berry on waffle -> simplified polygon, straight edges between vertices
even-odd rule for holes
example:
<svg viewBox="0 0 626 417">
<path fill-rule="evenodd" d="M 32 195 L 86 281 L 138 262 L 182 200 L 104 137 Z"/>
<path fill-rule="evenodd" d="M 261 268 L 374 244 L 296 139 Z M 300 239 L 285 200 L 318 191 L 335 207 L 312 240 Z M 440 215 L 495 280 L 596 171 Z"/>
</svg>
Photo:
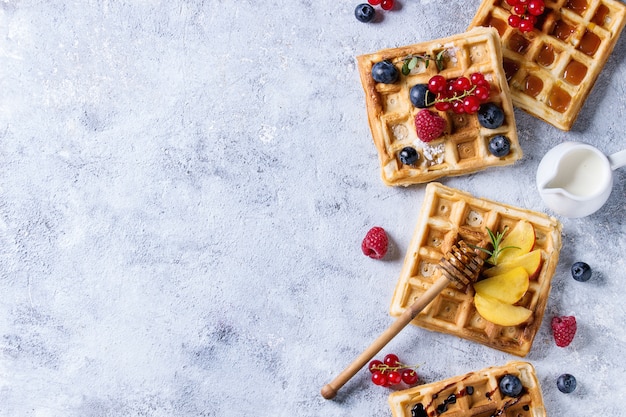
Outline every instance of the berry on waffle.
<svg viewBox="0 0 626 417">
<path fill-rule="evenodd" d="M 393 417 L 423 417 L 445 415 L 457 417 L 496 416 L 535 417 L 545 417 L 546 413 L 541 389 L 534 368 L 529 362 L 515 361 L 502 366 L 492 367 L 449 378 L 444 380 L 418 386 L 390 394 L 388 401 Z"/>
<path fill-rule="evenodd" d="M 523 156 L 518 140 L 512 103 L 503 69 L 500 41 L 497 31 L 492 28 L 477 28 L 468 32 L 450 37 L 402 47 L 382 50 L 378 52 L 357 57 L 359 72 L 364 91 L 368 120 L 374 143 L 378 152 L 382 178 L 386 185 L 407 185 L 427 182 L 441 177 L 463 175 L 496 166 L 511 165 Z M 420 138 L 416 126 L 416 115 L 425 109 L 443 119 L 445 125 L 437 139 L 433 139 L 433 129 L 429 129 L 424 138 Z M 478 115 L 480 104 L 493 103 L 503 112 L 502 124 L 487 127 L 480 123 Z M 490 152 L 489 141 L 497 135 L 506 136 L 510 145 L 507 152 L 496 155 Z M 408 165 L 403 156 L 411 146 L 417 154 Z"/>
</svg>

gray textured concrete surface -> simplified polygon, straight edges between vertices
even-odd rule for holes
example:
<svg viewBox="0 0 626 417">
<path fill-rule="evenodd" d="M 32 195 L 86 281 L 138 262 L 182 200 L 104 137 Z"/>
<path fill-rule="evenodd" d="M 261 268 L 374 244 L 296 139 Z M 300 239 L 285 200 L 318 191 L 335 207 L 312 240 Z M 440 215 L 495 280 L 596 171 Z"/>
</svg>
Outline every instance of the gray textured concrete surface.
<svg viewBox="0 0 626 417">
<path fill-rule="evenodd" d="M 387 389 L 372 385 L 365 371 L 356 375 L 333 402 L 322 399 L 318 391 L 392 322 L 387 310 L 423 197 L 424 187 L 390 188 L 383 185 L 365 114 L 364 97 L 355 63 L 355 55 L 464 32 L 480 1 L 404 0 L 372 25 L 358 22 L 352 13 L 357 2 L 313 1 L 63 1 L 3 0 L 0 11 L 0 415 L 44 417 L 167 416 L 388 416 Z M 580 329 L 571 346 L 557 349 L 545 318 L 528 358 L 541 380 L 548 416 L 622 415 L 626 391 L 623 381 L 626 340 L 624 303 L 626 176 L 624 169 L 616 171 L 612 195 L 600 212 L 582 219 L 559 218 L 563 223 L 563 247 L 545 316 L 574 314 Z M 515 165 L 444 180 L 444 184 L 505 203 L 548 212 L 535 189 L 534 176 L 540 159 L 550 148 L 565 140 L 582 140 L 610 153 L 622 150 L 626 109 L 626 37 L 621 37 L 571 132 L 565 133 L 516 109 L 519 137 L 525 156 Z M 407 362 L 420 364 L 421 380 L 429 382 L 517 358 L 481 345 L 410 326 L 382 352 L 394 352 Z M 368 228 L 384 226 L 393 242 L 388 256 L 379 262 L 362 256 L 360 243 Z M 587 283 L 573 281 L 568 268 L 577 260 L 587 261 L 595 272 Z M 556 390 L 556 378 L 565 371 L 577 376 L 579 388 L 569 396 Z"/>
</svg>

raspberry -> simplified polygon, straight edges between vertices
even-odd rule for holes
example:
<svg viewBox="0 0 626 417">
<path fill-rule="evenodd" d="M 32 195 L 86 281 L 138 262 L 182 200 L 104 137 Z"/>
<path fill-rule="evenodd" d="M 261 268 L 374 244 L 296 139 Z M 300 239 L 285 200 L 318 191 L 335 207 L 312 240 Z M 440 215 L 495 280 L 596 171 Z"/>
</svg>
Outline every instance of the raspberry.
<svg viewBox="0 0 626 417">
<path fill-rule="evenodd" d="M 561 347 L 565 347 L 569 345 L 572 341 L 575 335 L 577 328 L 576 320 L 574 316 L 562 316 L 560 317 L 554 317 L 551 322 L 551 326 L 553 331 L 554 338 L 557 346 Z"/>
<path fill-rule="evenodd" d="M 446 122 L 441 116 L 428 110 L 425 109 L 418 112 L 415 118 L 415 125 L 417 134 L 420 140 L 424 142 L 429 142 L 441 136 L 446 128 Z"/>
<path fill-rule="evenodd" d="M 388 246 L 388 238 L 386 233 L 384 229 L 380 227 L 376 226 L 369 230 L 363 240 L 361 248 L 364 254 L 374 259 L 380 259 L 384 257 L 387 252 Z"/>
</svg>

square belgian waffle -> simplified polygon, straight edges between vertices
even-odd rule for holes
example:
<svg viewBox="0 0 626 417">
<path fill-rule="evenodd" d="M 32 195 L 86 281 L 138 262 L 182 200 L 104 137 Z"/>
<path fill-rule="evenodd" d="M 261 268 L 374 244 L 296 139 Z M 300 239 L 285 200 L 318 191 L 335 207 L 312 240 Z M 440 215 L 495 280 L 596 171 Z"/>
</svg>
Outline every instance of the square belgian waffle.
<svg viewBox="0 0 626 417">
<path fill-rule="evenodd" d="M 364 89 L 369 126 L 379 155 L 383 182 L 388 185 L 405 185 L 427 182 L 441 177 L 467 174 L 493 166 L 509 165 L 522 158 L 522 151 L 519 145 L 512 103 L 502 65 L 501 47 L 497 31 L 491 28 L 477 28 L 471 31 L 447 38 L 396 48 L 382 50 L 376 53 L 358 56 L 357 60 L 362 85 Z M 489 101 L 499 105 L 505 114 L 504 124 L 495 129 L 484 128 L 480 125 L 476 114 L 456 114 L 451 111 L 438 111 L 433 107 L 428 108 L 446 120 L 446 130 L 440 138 L 428 143 L 422 142 L 417 136 L 414 119 L 420 109 L 413 106 L 409 96 L 410 88 L 417 84 L 427 84 L 432 76 L 439 74 L 449 80 L 464 76 L 468 77 L 475 72 L 481 72 L 491 84 Z M 390 60 L 400 73 L 399 80 L 392 84 L 376 83 L 372 77 L 372 66 L 382 60 Z M 510 154 L 502 157 L 493 156 L 488 149 L 489 140 L 496 135 L 505 135 L 511 142 Z M 406 58 L 415 55 L 441 56 L 440 67 L 431 61 L 429 66 L 422 61 L 407 75 L 401 74 L 401 69 Z M 414 147 L 419 155 L 418 164 L 404 165 L 397 154 L 406 146 Z"/>
<path fill-rule="evenodd" d="M 541 389 L 533 367 L 529 362 L 514 361 L 500 367 L 492 367 L 436 382 L 418 386 L 390 394 L 389 401 L 393 417 L 423 417 L 443 415 L 451 417 L 486 417 L 491 416 L 514 417 L 545 417 L 546 415 Z M 506 374 L 515 375 L 520 379 L 523 388 L 519 397 L 513 397 L 505 395 L 499 390 L 499 382 Z"/>
<path fill-rule="evenodd" d="M 511 7 L 503 0 L 483 0 L 469 28 L 481 26 L 497 28 L 502 40 L 503 65 L 510 88 L 514 105 L 562 130 L 570 130 L 582 106 L 614 47 L 626 22 L 626 7 L 622 2 L 613 0 L 545 0 L 545 12 L 539 18 L 534 30 L 525 34 L 507 25 Z"/>
<path fill-rule="evenodd" d="M 412 239 L 407 251 L 402 270 L 393 295 L 390 310 L 391 316 L 398 316 L 441 277 L 439 261 L 457 239 L 462 239 L 469 244 L 480 246 L 487 234 L 486 227 L 495 232 L 502 232 L 506 226 L 511 231 L 519 221 L 526 220 L 533 226 L 535 233 L 534 249 L 541 249 L 542 265 L 538 277 L 531 280 L 528 290 L 524 296 L 517 304 L 534 311 L 530 319 L 520 325 L 503 327 L 490 322 L 478 315 L 473 302 L 474 292 L 471 284 L 460 290 L 452 283 L 445 289 L 411 322 L 416 325 L 431 330 L 453 335 L 470 340 L 519 356 L 525 356 L 529 351 L 542 320 L 551 287 L 551 281 L 558 262 L 561 245 L 561 234 L 562 226 L 559 221 L 544 214 L 471 196 L 467 193 L 434 182 L 427 185 L 423 203 Z"/>
</svg>

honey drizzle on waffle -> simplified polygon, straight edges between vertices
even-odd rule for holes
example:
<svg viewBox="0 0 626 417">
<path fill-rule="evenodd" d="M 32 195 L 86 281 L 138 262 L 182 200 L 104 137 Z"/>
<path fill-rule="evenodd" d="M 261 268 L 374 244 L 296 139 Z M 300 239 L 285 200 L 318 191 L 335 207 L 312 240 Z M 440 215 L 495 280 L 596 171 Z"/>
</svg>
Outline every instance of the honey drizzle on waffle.
<svg viewBox="0 0 626 417">
<path fill-rule="evenodd" d="M 505 0 L 483 0 L 469 28 L 481 26 L 497 28 L 502 40 L 503 65 L 510 88 L 514 105 L 562 130 L 570 130 L 595 82 L 613 49 L 626 22 L 626 5 L 616 0 L 545 0 L 546 11 L 539 18 L 534 30 L 525 34 L 509 26 L 507 22 L 510 15 L 510 7 Z"/>
</svg>

